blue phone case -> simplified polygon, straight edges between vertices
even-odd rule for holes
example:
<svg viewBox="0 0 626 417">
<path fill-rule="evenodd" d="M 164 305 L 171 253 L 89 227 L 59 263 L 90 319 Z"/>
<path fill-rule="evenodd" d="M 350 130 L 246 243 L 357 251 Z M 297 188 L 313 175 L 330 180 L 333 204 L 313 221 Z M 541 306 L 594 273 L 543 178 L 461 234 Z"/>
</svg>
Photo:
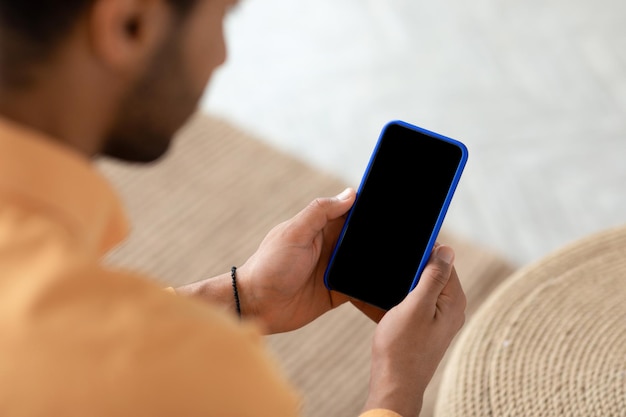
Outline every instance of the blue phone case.
<svg viewBox="0 0 626 417">
<path fill-rule="evenodd" d="M 390 125 L 396 124 L 457 146 L 461 151 L 462 156 L 450 186 L 436 222 L 412 283 L 409 292 L 415 288 L 424 269 L 428 261 L 437 237 L 439 233 L 453 196 L 468 159 L 468 151 L 466 146 L 457 140 L 442 135 L 408 123 L 400 120 L 394 120 L 387 123 L 382 130 L 359 186 L 355 202 L 353 206 L 357 204 L 359 197 L 367 179 L 385 132 Z M 340 234 L 338 241 L 331 255 L 329 265 L 331 265 L 346 231 L 352 215 L 352 209 L 348 215 Z M 328 266 L 324 275 L 324 282 L 327 289 L 331 289 L 328 280 Z"/>
</svg>

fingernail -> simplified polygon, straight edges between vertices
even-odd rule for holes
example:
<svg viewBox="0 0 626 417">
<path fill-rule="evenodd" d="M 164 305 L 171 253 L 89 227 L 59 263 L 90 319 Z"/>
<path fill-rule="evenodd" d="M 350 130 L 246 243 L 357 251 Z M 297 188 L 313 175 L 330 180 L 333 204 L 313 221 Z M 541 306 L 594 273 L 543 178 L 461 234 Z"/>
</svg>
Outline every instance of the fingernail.
<svg viewBox="0 0 626 417">
<path fill-rule="evenodd" d="M 449 247 L 445 246 L 441 246 L 437 248 L 436 253 L 436 257 L 441 260 L 447 264 L 452 264 L 455 255 L 453 250 Z"/>
<path fill-rule="evenodd" d="M 336 196 L 337 199 L 342 200 L 346 200 L 350 197 L 351 193 L 351 189 L 349 188 L 347 188 L 341 193 Z"/>
</svg>

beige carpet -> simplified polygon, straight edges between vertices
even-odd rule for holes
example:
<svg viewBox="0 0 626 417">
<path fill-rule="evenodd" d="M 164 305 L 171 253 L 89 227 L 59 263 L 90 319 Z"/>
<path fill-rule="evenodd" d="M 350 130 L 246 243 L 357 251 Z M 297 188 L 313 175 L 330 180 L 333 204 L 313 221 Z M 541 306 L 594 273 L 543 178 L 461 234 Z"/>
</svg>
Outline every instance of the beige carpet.
<svg viewBox="0 0 626 417">
<path fill-rule="evenodd" d="M 134 230 L 128 241 L 110 256 L 109 261 L 149 273 L 164 285 L 174 286 L 194 281 L 227 271 L 233 265 L 239 265 L 252 254 L 266 233 L 276 224 L 291 217 L 315 197 L 333 195 L 343 190 L 346 184 L 270 147 L 250 134 L 241 131 L 225 121 L 199 114 L 181 131 L 172 151 L 165 159 L 153 166 L 129 166 L 101 160 L 99 166 L 117 187 L 128 208 Z M 342 417 L 358 415 L 366 395 L 369 372 L 369 350 L 374 324 L 347 304 L 328 314 L 317 321 L 295 332 L 268 337 L 268 347 L 278 358 L 289 377 L 300 390 L 304 400 L 304 415 L 308 417 Z M 468 317 L 489 292 L 513 271 L 513 267 L 499 256 L 460 238 L 445 229 L 445 225 L 439 241 L 452 245 L 457 250 L 457 268 L 468 297 Z M 422 416 L 431 416 L 442 365 L 426 395 Z"/>
</svg>

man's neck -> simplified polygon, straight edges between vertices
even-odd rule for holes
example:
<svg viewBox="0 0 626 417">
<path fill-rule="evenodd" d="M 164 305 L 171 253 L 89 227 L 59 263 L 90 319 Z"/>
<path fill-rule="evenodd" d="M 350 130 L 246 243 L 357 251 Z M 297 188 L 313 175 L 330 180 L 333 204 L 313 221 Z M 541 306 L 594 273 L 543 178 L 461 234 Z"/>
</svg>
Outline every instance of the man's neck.
<svg viewBox="0 0 626 417">
<path fill-rule="evenodd" d="M 101 72 L 91 63 L 79 59 L 73 60 L 69 58 L 70 65 L 51 65 L 46 67 L 45 74 L 38 74 L 38 78 L 28 85 L 17 88 L 6 87 L 0 79 L 0 115 L 26 126 L 38 130 L 87 156 L 91 157 L 99 152 L 102 139 L 112 119 L 113 109 L 112 104 L 115 100 L 115 87 L 109 85 Z"/>
<path fill-rule="evenodd" d="M 48 136 L 86 155 L 92 155 L 98 150 L 93 147 L 94 140 L 84 140 L 89 138 L 85 125 L 85 120 L 66 103 L 60 91 L 56 103 L 54 99 L 38 93 L 23 95 L 16 95 L 0 92 L 0 114 L 13 121 L 45 133 Z"/>
</svg>

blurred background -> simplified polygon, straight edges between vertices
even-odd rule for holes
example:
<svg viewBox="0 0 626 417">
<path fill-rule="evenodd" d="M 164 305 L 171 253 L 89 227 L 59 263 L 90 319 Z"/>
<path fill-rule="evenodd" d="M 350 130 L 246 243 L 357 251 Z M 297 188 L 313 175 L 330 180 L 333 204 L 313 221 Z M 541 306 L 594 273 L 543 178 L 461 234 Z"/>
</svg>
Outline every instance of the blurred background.
<svg viewBox="0 0 626 417">
<path fill-rule="evenodd" d="M 429 2 L 410 0 L 243 0 L 227 20 L 228 61 L 215 75 L 202 102 L 202 111 L 224 117 L 282 150 L 357 187 L 382 127 L 390 119 L 401 119 L 466 143 L 471 156 L 443 227 L 497 251 L 517 264 L 526 264 L 581 236 L 626 222 L 626 2 L 618 0 L 443 0 Z"/>
</svg>

